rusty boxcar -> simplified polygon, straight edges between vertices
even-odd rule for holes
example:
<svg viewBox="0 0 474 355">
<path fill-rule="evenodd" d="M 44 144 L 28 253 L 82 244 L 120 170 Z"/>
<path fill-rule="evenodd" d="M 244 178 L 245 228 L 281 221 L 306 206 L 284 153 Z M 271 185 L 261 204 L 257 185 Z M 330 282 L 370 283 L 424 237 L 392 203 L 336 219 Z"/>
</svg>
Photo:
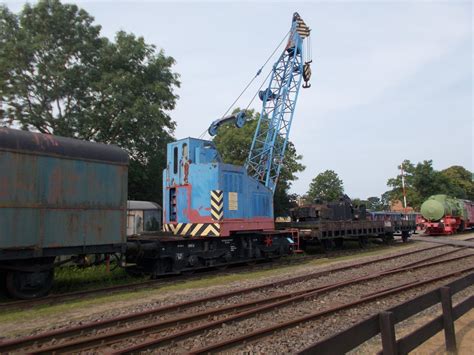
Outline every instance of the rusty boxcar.
<svg viewBox="0 0 474 355">
<path fill-rule="evenodd" d="M 50 289 L 54 273 L 54 260 L 58 255 L 77 255 L 95 253 L 108 253 L 123 252 L 125 247 L 126 229 L 128 153 L 115 146 L 107 145 L 5 128 L 0 129 L 0 270 L 3 274 L 3 285 L 12 296 L 22 298 L 32 298 L 46 294 Z"/>
</svg>

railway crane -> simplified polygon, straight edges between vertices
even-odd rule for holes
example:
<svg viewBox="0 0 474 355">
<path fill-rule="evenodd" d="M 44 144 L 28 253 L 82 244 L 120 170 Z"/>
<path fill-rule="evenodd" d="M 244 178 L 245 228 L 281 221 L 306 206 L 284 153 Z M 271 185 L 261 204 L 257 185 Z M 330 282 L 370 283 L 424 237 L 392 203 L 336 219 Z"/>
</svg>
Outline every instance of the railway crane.
<svg viewBox="0 0 474 355">
<path fill-rule="evenodd" d="M 308 49 L 310 30 L 298 13 L 294 13 L 286 45 L 271 69 L 269 84 L 265 89 L 257 93 L 262 102 L 261 113 L 245 166 L 240 166 L 223 163 L 218 151 L 212 141 L 192 138 L 185 138 L 167 145 L 167 166 L 163 174 L 163 225 L 165 231 L 177 236 L 193 237 L 196 239 L 220 237 L 230 243 L 238 243 L 234 249 L 239 250 L 244 249 L 251 253 L 257 249 L 254 244 L 259 244 L 264 240 L 266 246 L 275 248 L 279 246 L 284 248 L 290 239 L 287 234 L 275 230 L 273 211 L 273 196 L 281 169 L 299 93 L 301 86 L 310 87 L 309 81 L 311 73 Z M 233 121 L 238 128 L 245 124 L 245 110 L 236 114 L 214 121 L 208 129 L 209 135 L 215 135 L 221 125 Z"/>
</svg>

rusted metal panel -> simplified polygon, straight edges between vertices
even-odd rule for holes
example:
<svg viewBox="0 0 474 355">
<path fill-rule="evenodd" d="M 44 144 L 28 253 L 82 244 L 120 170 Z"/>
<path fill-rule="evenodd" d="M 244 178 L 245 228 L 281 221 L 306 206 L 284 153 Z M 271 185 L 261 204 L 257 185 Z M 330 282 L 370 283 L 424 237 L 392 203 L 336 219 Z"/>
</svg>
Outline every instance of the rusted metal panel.
<svg viewBox="0 0 474 355">
<path fill-rule="evenodd" d="M 28 248 L 65 247 L 89 245 L 99 245 L 124 242 L 126 237 L 126 216 L 128 157 L 126 152 L 116 147 L 76 140 L 2 128 L 0 132 L 0 165 L 2 173 L 0 175 L 0 248 Z"/>
</svg>

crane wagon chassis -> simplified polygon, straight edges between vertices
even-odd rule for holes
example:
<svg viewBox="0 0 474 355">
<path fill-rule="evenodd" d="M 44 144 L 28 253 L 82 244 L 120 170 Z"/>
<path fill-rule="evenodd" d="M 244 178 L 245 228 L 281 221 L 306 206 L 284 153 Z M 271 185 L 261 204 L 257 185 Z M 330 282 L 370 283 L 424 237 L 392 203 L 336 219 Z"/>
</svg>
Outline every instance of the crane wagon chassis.
<svg viewBox="0 0 474 355">
<path fill-rule="evenodd" d="M 207 237 L 191 238 L 162 234 L 142 235 L 134 237 L 129 237 L 127 242 L 126 263 L 127 269 L 133 273 L 145 273 L 155 277 L 168 274 L 182 273 L 215 267 L 222 268 L 232 264 L 251 262 L 275 258 L 290 254 L 296 246 L 295 231 L 275 230 L 266 232 L 259 231 L 239 234 L 228 237 Z"/>
<path fill-rule="evenodd" d="M 400 234 L 405 242 L 416 229 L 416 222 L 411 220 L 389 221 L 365 221 L 316 221 L 277 223 L 276 230 L 248 232 L 233 235 L 229 237 L 209 237 L 189 238 L 164 234 L 143 235 L 128 238 L 126 257 L 127 268 L 132 272 L 147 273 L 155 277 L 163 275 L 180 273 L 215 267 L 220 268 L 233 264 L 258 261 L 280 257 L 316 244 L 322 245 L 326 249 L 342 246 L 345 240 L 357 240 L 362 248 L 371 238 L 379 239 L 386 242 L 392 239 L 395 234 Z"/>
</svg>

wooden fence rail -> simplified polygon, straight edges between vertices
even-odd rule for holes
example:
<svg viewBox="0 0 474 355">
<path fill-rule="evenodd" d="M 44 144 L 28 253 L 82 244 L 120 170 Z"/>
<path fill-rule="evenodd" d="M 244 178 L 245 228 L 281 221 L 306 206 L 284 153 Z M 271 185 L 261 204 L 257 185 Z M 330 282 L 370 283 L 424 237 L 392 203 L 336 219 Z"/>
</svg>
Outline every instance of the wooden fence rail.
<svg viewBox="0 0 474 355">
<path fill-rule="evenodd" d="M 322 340 L 302 350 L 299 354 L 303 355 L 316 354 L 320 355 L 327 354 L 343 354 L 355 348 L 376 335 L 381 334 L 383 350 L 378 354 L 406 354 L 417 347 L 440 331 L 444 329 L 447 351 L 456 351 L 456 345 L 454 321 L 474 307 L 474 294 L 468 297 L 454 307 L 452 305 L 452 295 L 457 293 L 474 284 L 474 272 L 440 288 L 429 292 L 364 320 L 350 328 Z M 438 303 L 441 303 L 443 311 L 441 315 L 430 321 L 413 332 L 398 340 L 395 333 L 395 325 L 400 322 Z"/>
</svg>

